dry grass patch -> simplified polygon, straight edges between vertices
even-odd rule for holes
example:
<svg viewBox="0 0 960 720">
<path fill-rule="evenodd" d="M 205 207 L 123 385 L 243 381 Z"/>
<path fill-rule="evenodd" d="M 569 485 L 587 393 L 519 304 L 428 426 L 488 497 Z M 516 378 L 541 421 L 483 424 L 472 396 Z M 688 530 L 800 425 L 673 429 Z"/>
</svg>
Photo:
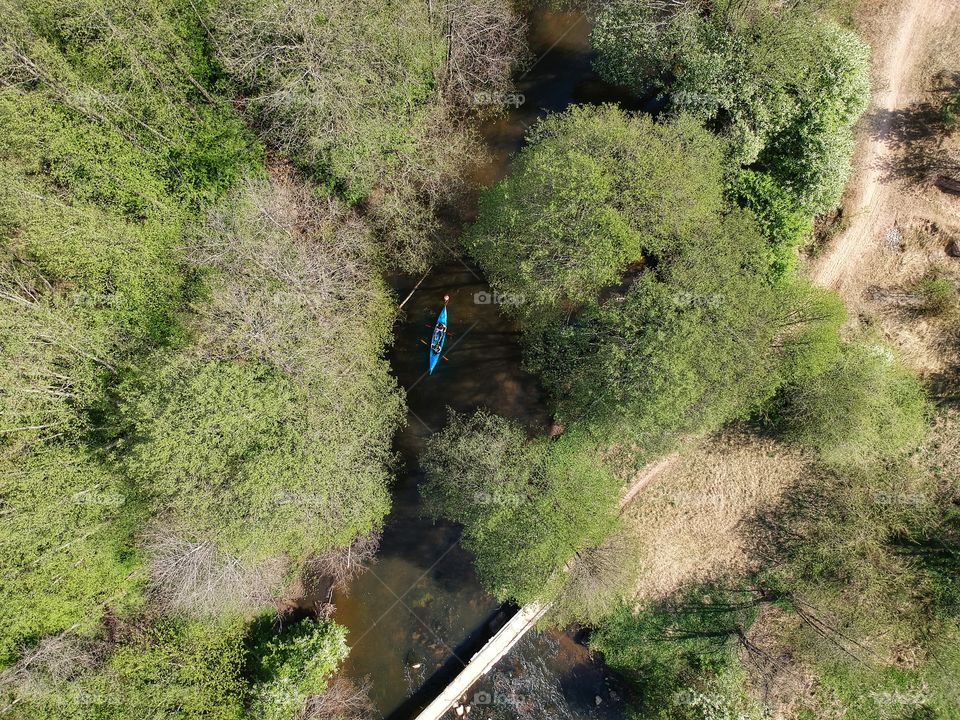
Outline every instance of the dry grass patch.
<svg viewBox="0 0 960 720">
<path fill-rule="evenodd" d="M 877 322 L 883 333 L 899 350 L 906 364 L 926 378 L 949 373 L 960 365 L 960 258 L 951 257 L 947 252 L 948 245 L 955 240 L 960 244 L 960 228 L 950 231 L 928 223 L 891 235 L 890 239 L 864 268 L 863 278 L 864 290 L 857 305 L 861 323 Z M 934 287 L 944 287 L 947 291 L 938 302 Z"/>
<path fill-rule="evenodd" d="M 729 431 L 709 441 L 699 448 L 687 452 L 623 512 L 628 532 L 638 548 L 638 579 L 635 594 L 640 601 L 664 599 L 683 586 L 749 570 L 756 564 L 748 549 L 750 545 L 748 521 L 777 502 L 788 487 L 797 482 L 808 466 L 810 456 L 771 440 L 740 431 Z"/>
</svg>

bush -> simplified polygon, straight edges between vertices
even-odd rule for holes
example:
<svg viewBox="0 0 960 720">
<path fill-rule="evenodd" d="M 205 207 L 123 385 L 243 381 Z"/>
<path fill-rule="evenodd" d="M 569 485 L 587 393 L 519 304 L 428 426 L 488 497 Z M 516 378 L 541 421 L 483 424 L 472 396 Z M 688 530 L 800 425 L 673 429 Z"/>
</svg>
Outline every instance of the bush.
<svg viewBox="0 0 960 720">
<path fill-rule="evenodd" d="M 519 604 L 548 601 L 560 593 L 566 580 L 563 568 L 567 562 L 601 544 L 617 525 L 617 501 L 621 483 L 600 465 L 581 439 L 566 434 L 553 441 L 545 438 L 528 441 L 522 428 L 505 419 L 479 411 L 472 417 L 452 415 L 448 427 L 431 438 L 421 461 L 428 476 L 424 490 L 430 512 L 464 525 L 462 542 L 476 557 L 476 569 L 482 583 L 500 600 L 511 599 Z"/>
<path fill-rule="evenodd" d="M 212 541 L 221 551 L 254 563 L 271 556 L 287 555 L 295 564 L 311 553 L 346 543 L 380 523 L 389 505 L 383 465 L 367 463 L 369 450 L 359 448 L 360 438 L 346 435 L 338 424 L 332 423 L 328 409 L 315 405 L 311 395 L 268 365 L 199 361 L 185 356 L 170 358 L 157 367 L 149 387 L 132 396 L 127 410 L 139 441 L 131 447 L 125 461 L 128 474 L 149 490 L 158 511 L 164 510 L 163 525 L 190 541 Z M 374 449 L 374 461 L 383 458 Z"/>
<path fill-rule="evenodd" d="M 214 613 L 225 607 L 261 608 L 281 584 L 287 560 L 298 564 L 314 553 L 345 545 L 379 525 L 388 508 L 387 482 L 393 432 L 401 420 L 402 397 L 381 354 L 391 332 L 392 309 L 369 230 L 354 213 L 332 198 L 323 203 L 294 175 L 274 174 L 271 180 L 249 180 L 209 212 L 189 254 L 204 281 L 205 299 L 189 322 L 196 331 L 196 348 L 160 356 L 141 380 L 127 384 L 130 416 L 138 435 L 127 457 L 127 467 L 153 494 L 157 511 L 165 513 L 151 527 L 149 542 L 151 588 L 168 608 Z"/>
<path fill-rule="evenodd" d="M 604 6 L 597 14 L 591 40 L 598 53 L 595 67 L 606 80 L 631 86 L 640 95 L 653 88 L 666 95 L 674 112 L 691 112 L 724 134 L 730 140 L 730 155 L 737 164 L 750 165 L 770 174 L 790 195 L 795 205 L 809 215 L 823 212 L 837 205 L 849 172 L 853 146 L 851 126 L 866 109 L 869 99 L 869 47 L 853 33 L 802 8 L 779 8 L 772 3 L 713 0 L 709 12 L 701 12 L 703 3 L 677 3 L 664 12 L 645 0 L 622 0 Z"/>
<path fill-rule="evenodd" d="M 304 710 L 309 706 L 312 699 L 323 694 L 327 687 L 329 677 L 349 652 L 346 642 L 346 629 L 330 621 L 306 619 L 287 629 L 254 649 L 254 680 L 251 712 L 253 716 L 265 720 L 296 720 L 304 716 Z"/>
<path fill-rule="evenodd" d="M 742 170 L 737 175 L 730 190 L 731 195 L 742 206 L 750 210 L 756 218 L 760 230 L 770 245 L 769 262 L 774 277 L 785 277 L 792 272 L 796 264 L 796 250 L 812 237 L 813 225 L 811 217 L 797 208 L 790 194 L 768 174 L 749 170 Z"/>
<path fill-rule="evenodd" d="M 787 389 L 783 398 L 784 408 L 782 421 L 788 437 L 795 441 L 815 448 L 826 462 L 839 464 L 851 464 L 877 460 L 896 455 L 917 445 L 925 433 L 927 405 L 922 385 L 916 377 L 896 360 L 891 350 L 883 345 L 860 342 L 847 345 L 838 358 L 824 373 Z"/>
<path fill-rule="evenodd" d="M 916 288 L 922 299 L 924 311 L 933 315 L 942 315 L 956 305 L 958 294 L 957 290 L 953 283 L 947 278 L 931 274 L 921 279 Z"/>
<path fill-rule="evenodd" d="M 597 298 L 603 289 L 617 283 L 630 264 L 669 255 L 676 249 L 676 237 L 708 223 L 720 206 L 720 147 L 687 117 L 668 125 L 658 125 L 645 116 L 632 116 L 610 105 L 600 107 L 577 106 L 541 121 L 528 134 L 528 144 L 521 150 L 508 177 L 483 193 L 477 223 L 470 228 L 465 243 L 496 289 L 516 300 L 511 307 L 528 321 L 555 318 Z"/>
<path fill-rule="evenodd" d="M 182 231 L 191 211 L 229 186 L 243 169 L 259 159 L 259 153 L 239 119 L 227 108 L 209 101 L 201 84 L 216 79 L 192 23 L 178 3 L 158 1 L 136 4 L 80 0 L 60 4 L 34 0 L 9 6 L 0 21 L 4 50 L 0 73 L 0 214 L 3 218 L 2 259 L 3 315 L 16 321 L 2 328 L 4 431 L 14 441 L 82 433 L 87 413 L 105 411 L 100 402 L 108 387 L 138 353 L 172 339 L 178 331 L 175 315 L 189 291 L 181 266 Z"/>
<path fill-rule="evenodd" d="M 955 131 L 960 124 L 960 90 L 956 90 L 947 95 L 943 101 L 940 108 L 940 116 L 949 133 Z"/>
</svg>

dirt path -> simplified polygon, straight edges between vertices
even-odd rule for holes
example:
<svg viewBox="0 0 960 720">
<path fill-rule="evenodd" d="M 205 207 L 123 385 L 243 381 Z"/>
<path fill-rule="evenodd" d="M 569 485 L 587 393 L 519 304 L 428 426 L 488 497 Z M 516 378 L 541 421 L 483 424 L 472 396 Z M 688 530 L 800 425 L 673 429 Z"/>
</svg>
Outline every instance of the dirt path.
<svg viewBox="0 0 960 720">
<path fill-rule="evenodd" d="M 854 191 L 845 203 L 845 211 L 851 219 L 849 227 L 839 235 L 830 249 L 812 268 L 811 278 L 821 286 L 841 288 L 852 275 L 865 255 L 895 225 L 898 215 L 895 188 L 884 177 L 884 168 L 893 151 L 889 141 L 891 118 L 891 111 L 908 107 L 916 98 L 910 81 L 915 69 L 922 62 L 928 34 L 940 30 L 956 13 L 958 0 L 905 0 L 899 12 L 892 14 L 885 36 L 891 40 L 875 48 L 874 68 L 881 84 L 862 128 L 870 137 L 864 140 L 855 162 L 853 182 Z"/>
<path fill-rule="evenodd" d="M 672 454 L 663 458 L 648 465 L 640 471 L 627 491 L 622 498 L 619 504 L 621 514 L 638 494 L 651 484 L 666 470 L 673 466 L 679 456 L 676 454 Z"/>
</svg>

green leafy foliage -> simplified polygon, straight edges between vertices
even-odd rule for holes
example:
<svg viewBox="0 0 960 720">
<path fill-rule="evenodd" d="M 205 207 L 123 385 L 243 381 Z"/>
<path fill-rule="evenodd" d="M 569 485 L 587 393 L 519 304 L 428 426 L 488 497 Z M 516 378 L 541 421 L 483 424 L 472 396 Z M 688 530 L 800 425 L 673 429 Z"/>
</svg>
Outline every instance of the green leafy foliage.
<svg viewBox="0 0 960 720">
<path fill-rule="evenodd" d="M 17 411 L 4 413 L 4 424 L 52 432 L 63 430 L 69 415 L 91 408 L 104 383 L 139 350 L 168 340 L 175 331 L 174 314 L 187 291 L 181 265 L 181 234 L 190 209 L 219 193 L 259 156 L 241 122 L 228 109 L 209 101 L 196 87 L 214 78 L 194 29 L 178 3 L 105 3 L 77 1 L 57 4 L 35 1 L 4 5 L 0 29 L 5 45 L 0 96 L 0 213 L 4 217 L 2 285 L 4 306 L 26 330 L 3 329 L 12 371 L 5 376 L 4 394 L 17 399 Z"/>
<path fill-rule="evenodd" d="M 574 316 L 568 323 L 554 326 L 535 339 L 530 360 L 555 400 L 562 423 L 581 422 L 637 438 L 647 449 L 663 448 L 676 433 L 712 431 L 731 418 L 742 417 L 773 397 L 779 385 L 795 376 L 806 376 L 824 366 L 838 350 L 837 328 L 844 314 L 837 298 L 797 280 L 775 286 L 768 283 L 765 261 L 766 245 L 748 215 L 732 214 L 717 227 L 685 240 L 685 248 L 669 261 L 641 274 L 624 295 L 617 295 Z"/>
<path fill-rule="evenodd" d="M 846 345 L 836 361 L 823 372 L 791 387 L 785 392 L 783 421 L 787 435 L 795 441 L 815 447 L 827 463 L 850 464 L 880 459 L 912 448 L 921 440 L 925 431 L 927 405 L 923 388 L 916 376 L 899 363 L 889 348 L 879 343 L 858 342 Z"/>
<path fill-rule="evenodd" d="M 565 563 L 578 553 L 600 544 L 617 527 L 617 503 L 620 481 L 604 468 L 583 440 L 567 433 L 554 441 L 544 438 L 527 441 L 525 430 L 506 419 L 480 411 L 470 418 L 452 414 L 447 428 L 433 436 L 421 461 L 428 476 L 424 491 L 431 512 L 464 525 L 462 544 L 476 555 L 476 568 L 482 582 L 499 599 L 510 598 L 521 604 L 536 600 L 547 601 L 562 590 Z"/>
<path fill-rule="evenodd" d="M 125 459 L 127 470 L 149 490 L 158 513 L 163 512 L 172 532 L 190 542 L 214 542 L 219 552 L 251 562 L 283 556 L 296 564 L 310 553 L 344 545 L 378 525 L 389 507 L 387 484 L 391 437 L 401 418 L 402 397 L 381 354 L 391 332 L 392 310 L 368 229 L 353 213 L 334 200 L 321 201 L 296 178 L 275 176 L 271 181 L 250 180 L 209 212 L 204 226 L 198 229 L 191 257 L 203 277 L 204 297 L 190 321 L 197 340 L 196 348 L 158 355 L 145 379 L 135 379 L 124 388 L 129 420 L 136 428 Z"/>
<path fill-rule="evenodd" d="M 943 122 L 946 126 L 949 132 L 955 131 L 960 124 L 960 91 L 954 90 L 945 97 L 942 102 L 939 111 L 940 116 Z"/>
<path fill-rule="evenodd" d="M 6 684 L 12 718 L 38 720 L 133 720 L 154 719 L 201 720 L 240 720 L 246 716 L 243 703 L 246 689 L 243 677 L 245 624 L 239 619 L 213 623 L 170 621 L 141 629 L 115 647 L 107 659 L 94 646 L 78 644 L 69 638 L 51 639 L 29 667 L 21 669 L 13 682 Z"/>
<path fill-rule="evenodd" d="M 647 0 L 622 0 L 607 5 L 598 12 L 591 40 L 598 53 L 596 68 L 607 80 L 631 86 L 640 94 L 654 88 L 667 96 L 673 110 L 691 112 L 718 129 L 729 139 L 731 156 L 738 164 L 751 165 L 769 174 L 791 197 L 796 207 L 810 214 L 823 212 L 837 205 L 848 173 L 853 149 L 851 126 L 866 109 L 869 98 L 869 49 L 859 37 L 832 21 L 802 8 L 788 8 L 756 0 L 745 3 L 722 0 L 711 1 L 709 12 L 699 12 L 700 3 L 679 3 L 663 17 Z"/>
<path fill-rule="evenodd" d="M 811 217 L 797 208 L 789 193 L 768 174 L 749 170 L 744 170 L 738 173 L 730 189 L 731 195 L 744 207 L 750 210 L 756 218 L 760 230 L 770 244 L 769 262 L 773 276 L 784 277 L 792 272 L 796 264 L 796 250 L 812 237 L 813 225 Z"/>
<path fill-rule="evenodd" d="M 504 307 L 519 310 L 529 322 L 539 317 L 551 318 L 596 299 L 604 288 L 616 284 L 629 264 L 672 253 L 677 236 L 705 224 L 720 206 L 721 155 L 717 143 L 687 117 L 668 125 L 658 125 L 645 116 L 629 115 L 611 105 L 599 107 L 577 106 L 539 122 L 528 134 L 528 143 L 518 155 L 509 176 L 483 193 L 478 219 L 465 242 L 497 290 L 510 296 L 513 303 Z"/>
<path fill-rule="evenodd" d="M 921 296 L 925 312 L 934 315 L 940 315 L 944 314 L 957 305 L 958 293 L 957 289 L 949 278 L 944 277 L 934 274 L 928 274 L 917 283 L 916 290 Z"/>
<path fill-rule="evenodd" d="M 276 635 L 255 649 L 253 666 L 254 682 L 252 690 L 251 716 L 265 720 L 296 720 L 310 698 L 321 694 L 327 688 L 327 679 L 349 652 L 346 642 L 346 629 L 331 621 L 306 619 Z"/>
<path fill-rule="evenodd" d="M 143 517 L 136 496 L 119 475 L 80 448 L 62 444 L 5 457 L 0 462 L 0 513 L 4 518 L 0 534 L 0 668 L 15 660 L 23 646 L 31 644 L 41 637 L 73 628 L 85 634 L 94 631 L 108 609 L 120 614 L 138 605 L 137 557 L 129 550 L 136 521 Z"/>
<path fill-rule="evenodd" d="M 132 211 L 150 200 L 140 196 L 144 183 L 124 184 L 126 172 L 155 177 L 166 191 L 183 201 L 212 195 L 229 187 L 246 164 L 257 158 L 248 134 L 235 115 L 200 88 L 216 80 L 190 5 L 173 0 L 137 3 L 74 0 L 64 3 L 30 0 L 6 5 L 1 28 L 9 44 L 3 68 L 5 75 L 24 82 L 29 91 L 7 88 L 4 93 L 17 100 L 29 96 L 16 115 L 39 122 L 19 125 L 26 137 L 17 138 L 17 146 L 33 151 L 25 157 L 31 163 L 38 153 L 58 181 L 80 194 L 122 204 Z M 139 158 L 138 166 L 111 166 L 116 155 Z"/>
</svg>

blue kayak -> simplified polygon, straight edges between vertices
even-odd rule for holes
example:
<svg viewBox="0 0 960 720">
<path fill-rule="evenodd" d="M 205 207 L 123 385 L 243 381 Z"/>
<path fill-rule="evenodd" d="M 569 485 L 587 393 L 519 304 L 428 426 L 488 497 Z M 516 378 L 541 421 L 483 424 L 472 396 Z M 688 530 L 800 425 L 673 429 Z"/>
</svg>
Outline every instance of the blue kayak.
<svg viewBox="0 0 960 720">
<path fill-rule="evenodd" d="M 448 296 L 444 296 L 444 305 L 439 314 L 435 323 L 429 349 L 429 373 L 431 375 L 437 363 L 442 356 L 442 352 L 447 333 L 447 310 L 446 303 L 448 300 Z"/>
</svg>

